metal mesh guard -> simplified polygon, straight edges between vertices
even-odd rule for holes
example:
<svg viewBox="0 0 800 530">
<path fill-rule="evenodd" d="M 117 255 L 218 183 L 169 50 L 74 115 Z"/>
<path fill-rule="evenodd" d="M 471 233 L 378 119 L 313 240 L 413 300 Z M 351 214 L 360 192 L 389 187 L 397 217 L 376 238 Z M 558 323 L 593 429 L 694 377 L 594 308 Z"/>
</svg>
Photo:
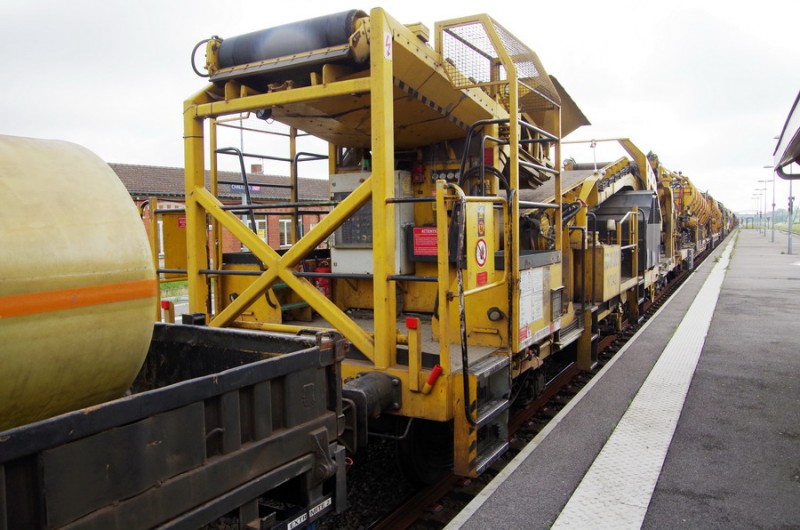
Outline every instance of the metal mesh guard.
<svg viewBox="0 0 800 530">
<path fill-rule="evenodd" d="M 480 20 L 445 28 L 442 37 L 442 49 L 446 62 L 445 67 L 453 85 L 460 89 L 478 86 L 486 88 L 499 85 L 500 91 L 505 103 L 508 104 L 507 72 L 500 60 L 496 45 L 501 45 L 511 59 L 517 71 L 519 86 L 519 103 L 521 112 L 533 112 L 551 109 L 556 105 L 560 105 L 560 99 L 556 90 L 536 54 L 500 25 L 492 21 L 493 29 L 500 39 L 500 43 L 495 43 Z"/>
</svg>

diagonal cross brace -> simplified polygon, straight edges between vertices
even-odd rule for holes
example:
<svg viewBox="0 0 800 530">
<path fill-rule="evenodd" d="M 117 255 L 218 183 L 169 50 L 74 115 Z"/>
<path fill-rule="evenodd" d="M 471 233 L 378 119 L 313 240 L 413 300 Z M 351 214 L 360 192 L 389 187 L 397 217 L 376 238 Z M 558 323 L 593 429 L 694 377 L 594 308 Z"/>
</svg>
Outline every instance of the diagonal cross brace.
<svg viewBox="0 0 800 530">
<path fill-rule="evenodd" d="M 307 279 L 295 277 L 293 270 L 296 264 L 370 199 L 372 195 L 371 178 L 368 178 L 321 221 L 295 244 L 282 256 L 250 230 L 233 214 L 223 209 L 220 201 L 204 188 L 195 188 L 188 198 L 197 202 L 206 212 L 217 220 L 245 245 L 258 258 L 263 262 L 266 270 L 229 305 L 208 324 L 213 327 L 223 327 L 228 325 L 279 279 L 297 294 L 344 336 L 362 353 L 369 358 L 373 359 L 374 339 L 360 327 L 330 300 L 322 295 Z"/>
</svg>

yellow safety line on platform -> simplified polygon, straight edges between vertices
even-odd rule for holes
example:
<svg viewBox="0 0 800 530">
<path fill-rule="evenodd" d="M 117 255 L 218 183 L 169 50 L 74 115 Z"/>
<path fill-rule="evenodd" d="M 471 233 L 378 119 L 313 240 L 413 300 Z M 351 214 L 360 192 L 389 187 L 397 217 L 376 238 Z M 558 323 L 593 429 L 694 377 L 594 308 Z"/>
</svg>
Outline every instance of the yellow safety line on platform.
<svg viewBox="0 0 800 530">
<path fill-rule="evenodd" d="M 123 282 L 58 290 L 9 295 L 0 297 L 0 319 L 5 318 L 58 311 L 132 300 L 155 296 L 157 292 L 157 284 L 155 280 L 140 280 L 142 281 Z"/>
</svg>

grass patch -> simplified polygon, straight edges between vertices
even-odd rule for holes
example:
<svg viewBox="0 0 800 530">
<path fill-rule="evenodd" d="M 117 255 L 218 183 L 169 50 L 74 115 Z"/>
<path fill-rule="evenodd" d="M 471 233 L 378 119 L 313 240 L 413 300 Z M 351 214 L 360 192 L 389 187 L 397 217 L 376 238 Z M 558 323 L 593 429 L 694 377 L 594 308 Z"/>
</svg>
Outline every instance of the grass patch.
<svg viewBox="0 0 800 530">
<path fill-rule="evenodd" d="M 161 293 L 162 297 L 176 296 L 177 295 L 186 294 L 188 287 L 188 280 L 182 280 L 176 281 L 162 282 L 160 286 Z"/>
</svg>

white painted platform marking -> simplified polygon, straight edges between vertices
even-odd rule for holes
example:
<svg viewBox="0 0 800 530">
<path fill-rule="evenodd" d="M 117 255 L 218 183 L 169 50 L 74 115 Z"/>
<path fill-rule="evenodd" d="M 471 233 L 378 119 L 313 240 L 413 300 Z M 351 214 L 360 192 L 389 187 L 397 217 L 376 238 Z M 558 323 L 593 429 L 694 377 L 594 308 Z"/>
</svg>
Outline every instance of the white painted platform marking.
<svg viewBox="0 0 800 530">
<path fill-rule="evenodd" d="M 554 524 L 552 529 L 639 529 L 642 524 L 672 438 L 709 328 L 735 240 L 727 246 L 653 369 L 604 447 Z"/>
<path fill-rule="evenodd" d="M 547 424 L 480 492 L 469 504 L 450 521 L 444 530 L 456 530 L 464 526 L 474 515 L 495 493 L 509 476 L 515 472 L 519 467 L 536 449 L 571 411 L 591 390 L 607 371 L 611 370 L 614 364 L 624 356 L 628 349 L 649 326 L 656 320 L 660 313 L 666 309 L 672 301 L 685 286 L 687 282 L 684 282 L 673 294 L 631 338 L 571 400 L 567 404 L 557 415 L 550 420 Z"/>
</svg>

